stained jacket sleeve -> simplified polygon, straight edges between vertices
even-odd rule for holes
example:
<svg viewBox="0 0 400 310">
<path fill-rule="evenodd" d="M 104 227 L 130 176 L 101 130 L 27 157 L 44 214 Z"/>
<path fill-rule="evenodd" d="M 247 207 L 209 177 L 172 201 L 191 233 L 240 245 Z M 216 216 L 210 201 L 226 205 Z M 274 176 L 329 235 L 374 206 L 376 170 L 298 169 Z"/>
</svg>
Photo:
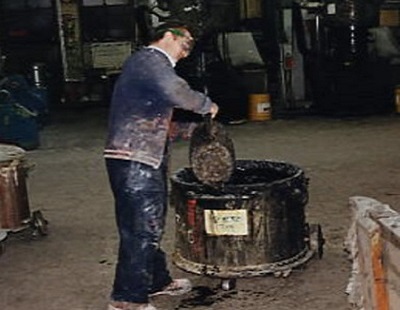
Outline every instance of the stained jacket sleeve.
<svg viewBox="0 0 400 310">
<path fill-rule="evenodd" d="M 122 73 L 115 84 L 110 109 L 108 134 L 104 154 L 106 158 L 122 159 L 141 162 L 158 168 L 165 152 L 173 109 L 180 108 L 202 114 L 210 112 L 212 101 L 205 95 L 191 89 L 187 82 L 177 75 L 168 58 L 160 52 L 153 49 L 144 49 L 137 52 L 126 61 Z"/>
<path fill-rule="evenodd" d="M 154 75 L 155 80 L 160 82 L 160 93 L 162 93 L 166 101 L 170 102 L 173 107 L 192 111 L 201 114 L 209 113 L 211 108 L 212 102 L 208 96 L 203 93 L 193 90 L 187 82 L 177 74 L 173 68 L 164 64 L 165 68 L 155 68 Z"/>
</svg>

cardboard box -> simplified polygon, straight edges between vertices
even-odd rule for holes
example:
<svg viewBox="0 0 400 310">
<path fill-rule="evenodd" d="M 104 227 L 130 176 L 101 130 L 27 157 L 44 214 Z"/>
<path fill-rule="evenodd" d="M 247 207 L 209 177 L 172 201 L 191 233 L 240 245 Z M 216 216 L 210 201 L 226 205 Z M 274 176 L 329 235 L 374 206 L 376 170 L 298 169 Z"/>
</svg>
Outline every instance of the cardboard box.
<svg viewBox="0 0 400 310">
<path fill-rule="evenodd" d="M 123 42 L 113 42 L 93 43 L 86 45 L 85 52 L 85 64 L 94 69 L 120 70 L 125 60 L 129 57 L 132 52 L 132 42 L 121 41 Z"/>
<path fill-rule="evenodd" d="M 400 11 L 395 9 L 381 9 L 380 12 L 380 18 L 379 25 L 382 27 L 386 26 L 387 27 L 396 27 L 400 26 Z"/>
<path fill-rule="evenodd" d="M 241 0 L 240 3 L 240 15 L 241 19 L 257 18 L 261 18 L 263 14 L 262 13 L 262 0 Z"/>
</svg>

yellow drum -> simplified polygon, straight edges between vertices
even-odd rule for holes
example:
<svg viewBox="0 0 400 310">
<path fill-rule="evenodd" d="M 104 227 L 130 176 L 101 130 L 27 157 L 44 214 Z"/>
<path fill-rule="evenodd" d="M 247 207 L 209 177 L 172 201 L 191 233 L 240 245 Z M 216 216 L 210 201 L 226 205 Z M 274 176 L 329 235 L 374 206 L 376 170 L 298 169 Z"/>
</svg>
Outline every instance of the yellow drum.
<svg viewBox="0 0 400 310">
<path fill-rule="evenodd" d="M 272 119 L 271 108 L 270 95 L 268 94 L 250 94 L 249 97 L 249 112 L 248 117 L 250 121 L 263 121 Z"/>
</svg>

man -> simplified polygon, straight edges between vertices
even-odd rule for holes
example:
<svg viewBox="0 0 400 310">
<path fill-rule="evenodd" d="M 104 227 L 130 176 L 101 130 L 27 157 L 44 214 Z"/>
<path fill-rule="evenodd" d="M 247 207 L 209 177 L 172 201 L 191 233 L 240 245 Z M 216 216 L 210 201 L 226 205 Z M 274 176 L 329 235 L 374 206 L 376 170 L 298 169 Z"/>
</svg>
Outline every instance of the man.
<svg viewBox="0 0 400 310">
<path fill-rule="evenodd" d="M 117 267 L 108 310 L 153 310 L 157 309 L 148 301 L 150 297 L 163 294 L 176 295 L 188 292 L 191 288 L 190 280 L 186 279 L 172 279 L 167 268 L 165 254 L 159 246 L 164 229 L 167 203 L 167 190 L 168 132 L 170 128 L 173 109 L 180 108 L 203 114 L 211 113 L 214 118 L 218 111 L 218 106 L 205 95 L 191 89 L 187 83 L 175 73 L 174 68 L 177 61 L 188 56 L 193 45 L 194 40 L 187 26 L 178 22 L 167 22 L 155 29 L 150 45 L 144 47 L 133 54 L 125 63 L 121 74 L 115 85 L 110 111 L 108 136 L 104 153 L 109 178 L 115 201 L 116 219 L 120 240 Z"/>
</svg>

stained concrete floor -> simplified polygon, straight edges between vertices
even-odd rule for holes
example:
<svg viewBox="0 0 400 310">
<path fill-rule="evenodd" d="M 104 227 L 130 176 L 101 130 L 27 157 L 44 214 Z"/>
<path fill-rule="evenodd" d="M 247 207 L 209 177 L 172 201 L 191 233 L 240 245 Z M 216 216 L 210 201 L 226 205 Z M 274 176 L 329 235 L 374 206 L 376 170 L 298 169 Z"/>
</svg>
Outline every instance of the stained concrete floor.
<svg viewBox="0 0 400 310">
<path fill-rule="evenodd" d="M 350 263 L 343 249 L 343 241 L 350 223 L 350 213 L 347 203 L 350 196 L 368 196 L 389 204 L 395 209 L 400 210 L 400 146 L 399 142 L 400 118 L 394 115 L 339 119 L 330 118 L 305 117 L 294 119 L 281 119 L 226 127 L 234 141 L 238 158 L 278 160 L 299 165 L 309 179 L 310 200 L 306 208 L 307 223 L 321 223 L 326 241 L 323 259 L 312 259 L 302 268 L 294 270 L 287 278 L 268 276 L 238 279 L 236 288 L 228 291 L 220 290 L 221 280 L 190 274 L 170 265 L 174 276 L 185 276 L 191 278 L 196 290 L 184 297 L 160 297 L 153 302 L 159 309 L 226 309 L 323 310 L 350 309 L 346 299 L 345 289 L 349 275 Z M 0 258 L 0 310 L 105 310 L 112 281 L 116 256 L 117 235 L 114 221 L 112 196 L 108 186 L 102 155 L 106 126 L 106 108 L 93 108 L 84 110 L 64 111 L 54 116 L 52 122 L 40 132 L 42 144 L 39 149 L 28 152 L 26 157 L 35 167 L 29 174 L 27 181 L 31 211 L 40 210 L 48 221 L 49 234 L 45 237 L 32 238 L 27 233 L 9 233 L 5 243 L 6 251 Z M 174 142 L 171 172 L 188 164 L 188 142 Z M 174 209 L 171 205 L 163 247 L 170 256 L 174 250 Z"/>
</svg>

